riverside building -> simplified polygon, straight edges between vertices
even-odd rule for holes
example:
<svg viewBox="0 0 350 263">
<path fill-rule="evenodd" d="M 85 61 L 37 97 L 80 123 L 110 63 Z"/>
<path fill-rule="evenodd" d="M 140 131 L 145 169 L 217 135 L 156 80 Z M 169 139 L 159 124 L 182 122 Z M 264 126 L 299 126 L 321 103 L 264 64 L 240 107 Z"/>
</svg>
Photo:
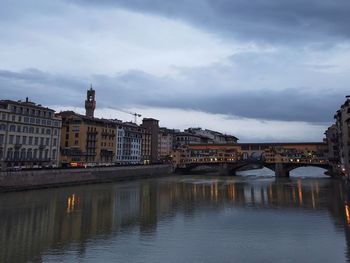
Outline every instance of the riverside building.
<svg viewBox="0 0 350 263">
<path fill-rule="evenodd" d="M 141 164 L 141 159 L 142 151 L 141 153 L 142 139 L 142 132 L 141 127 L 134 123 L 130 122 L 119 122 L 117 124 L 116 135 L 117 133 L 116 154 L 116 160 L 117 164 Z"/>
<path fill-rule="evenodd" d="M 48 167 L 53 167 L 58 166 L 61 128 L 61 118 L 55 115 L 54 110 L 48 108 L 30 101 L 29 102 L 28 98 L 24 101 L 0 100 L 0 165 L 1 169 L 10 169 L 16 167 L 25 168 Z"/>
<path fill-rule="evenodd" d="M 116 125 L 115 121 L 97 118 L 94 117 L 94 112 L 96 105 L 95 96 L 95 92 L 91 87 L 87 92 L 87 98 L 85 102 L 86 115 L 82 115 L 71 111 L 65 111 L 58 114 L 62 119 L 62 133 L 60 159 L 62 165 L 66 165 L 79 162 L 97 164 L 110 164 L 114 163 L 116 154 Z"/>
<path fill-rule="evenodd" d="M 159 161 L 158 150 L 158 146 L 159 126 L 159 121 L 155 119 L 151 118 L 144 118 L 142 121 L 142 125 L 141 125 L 144 130 L 143 132 L 146 136 L 146 134 L 150 134 L 150 141 L 145 144 L 146 148 L 149 144 L 150 146 L 150 157 L 149 162 L 154 163 L 160 162 Z"/>
</svg>

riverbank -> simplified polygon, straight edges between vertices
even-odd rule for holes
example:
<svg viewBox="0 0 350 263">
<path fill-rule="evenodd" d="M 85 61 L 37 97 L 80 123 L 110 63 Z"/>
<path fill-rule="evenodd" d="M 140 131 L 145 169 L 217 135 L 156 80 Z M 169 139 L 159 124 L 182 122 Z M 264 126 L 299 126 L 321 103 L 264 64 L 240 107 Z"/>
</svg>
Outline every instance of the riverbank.
<svg viewBox="0 0 350 263">
<path fill-rule="evenodd" d="M 130 180 L 154 177 L 168 175 L 172 173 L 172 166 L 168 165 L 141 165 L 139 166 L 113 167 L 105 167 L 65 169 L 39 170 L 17 171 L 0 172 L 0 192 L 16 191 L 64 186 L 98 183 L 104 183 L 108 182 Z"/>
</svg>

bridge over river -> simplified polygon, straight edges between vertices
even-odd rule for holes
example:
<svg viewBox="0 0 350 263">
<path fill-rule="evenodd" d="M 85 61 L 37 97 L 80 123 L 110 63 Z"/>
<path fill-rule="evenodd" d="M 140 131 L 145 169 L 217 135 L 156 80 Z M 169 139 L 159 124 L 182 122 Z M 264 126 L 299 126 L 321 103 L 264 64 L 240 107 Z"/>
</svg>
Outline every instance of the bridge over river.
<svg viewBox="0 0 350 263">
<path fill-rule="evenodd" d="M 330 175 L 332 175 L 332 168 L 329 163 L 327 157 L 327 144 L 322 142 L 305 142 L 301 143 L 250 143 L 228 144 L 198 144 L 188 145 L 178 149 L 174 154 L 173 158 L 175 167 L 179 170 L 189 172 L 195 168 L 200 167 L 217 167 L 221 174 L 225 174 L 234 175 L 237 170 L 247 166 L 254 167 L 266 167 L 274 171 L 277 177 L 288 177 L 291 170 L 305 166 L 309 166 L 320 167 L 328 170 Z"/>
</svg>

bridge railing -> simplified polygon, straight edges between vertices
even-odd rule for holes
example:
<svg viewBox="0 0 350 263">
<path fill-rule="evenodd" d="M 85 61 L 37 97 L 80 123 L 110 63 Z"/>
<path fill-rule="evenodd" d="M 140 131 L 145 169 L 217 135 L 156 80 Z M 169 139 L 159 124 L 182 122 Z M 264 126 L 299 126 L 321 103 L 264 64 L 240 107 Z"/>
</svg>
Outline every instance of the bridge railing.
<svg viewBox="0 0 350 263">
<path fill-rule="evenodd" d="M 268 158 L 264 161 L 267 163 L 286 163 L 305 164 L 319 164 L 323 165 L 324 164 L 328 164 L 329 162 L 327 159 L 323 158 L 297 158 L 284 157 L 280 158 Z"/>
</svg>

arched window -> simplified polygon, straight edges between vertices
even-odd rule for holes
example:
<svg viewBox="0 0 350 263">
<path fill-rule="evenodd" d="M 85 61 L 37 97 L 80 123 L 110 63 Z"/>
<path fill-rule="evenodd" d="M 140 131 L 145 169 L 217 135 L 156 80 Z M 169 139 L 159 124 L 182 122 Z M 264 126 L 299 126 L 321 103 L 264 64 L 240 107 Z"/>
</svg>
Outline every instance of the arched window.
<svg viewBox="0 0 350 263">
<path fill-rule="evenodd" d="M 22 150 L 21 148 L 20 159 L 23 160 L 26 158 L 26 150 L 24 147 Z"/>
<path fill-rule="evenodd" d="M 13 157 L 13 149 L 11 148 L 10 147 L 7 151 L 7 159 L 12 159 Z"/>
<path fill-rule="evenodd" d="M 30 160 L 32 159 L 32 149 L 31 148 L 27 150 L 27 159 Z"/>
</svg>

